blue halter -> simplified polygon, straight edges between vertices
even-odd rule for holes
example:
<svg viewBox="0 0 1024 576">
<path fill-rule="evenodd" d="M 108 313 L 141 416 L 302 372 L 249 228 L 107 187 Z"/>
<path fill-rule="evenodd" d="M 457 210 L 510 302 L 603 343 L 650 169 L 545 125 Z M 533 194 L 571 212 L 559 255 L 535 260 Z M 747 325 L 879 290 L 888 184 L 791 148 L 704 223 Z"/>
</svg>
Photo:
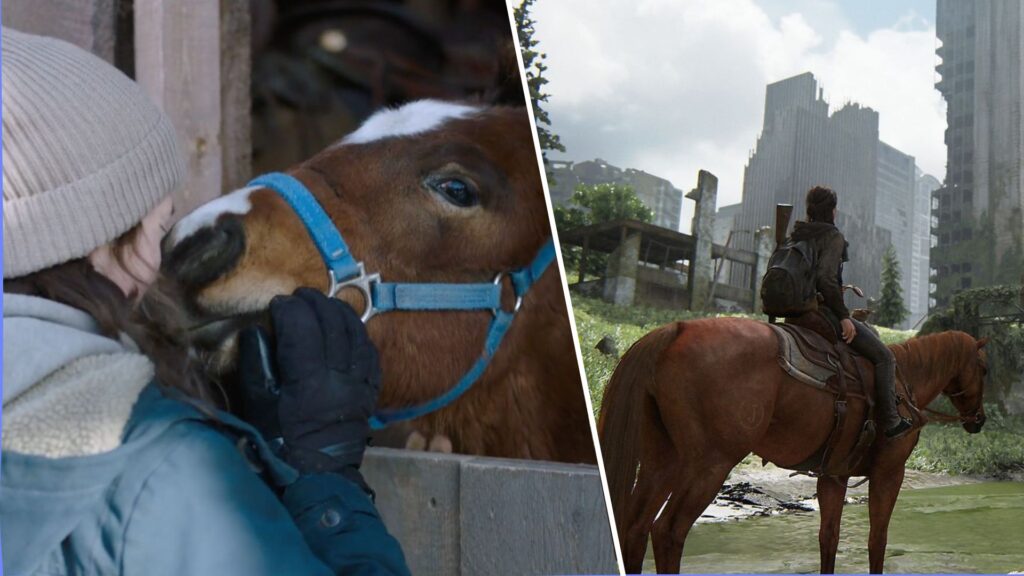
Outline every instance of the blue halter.
<svg viewBox="0 0 1024 576">
<path fill-rule="evenodd" d="M 530 288 L 543 274 L 555 259 L 554 243 L 550 240 L 544 244 L 530 264 L 514 271 L 499 273 L 491 283 L 454 284 L 446 283 L 384 283 L 378 274 L 367 274 L 363 264 L 353 257 L 341 234 L 312 194 L 299 180 L 287 174 L 275 172 L 263 175 L 251 181 L 248 186 L 269 188 L 279 194 L 301 219 L 327 267 L 329 279 L 328 295 L 332 297 L 345 288 L 356 288 L 363 294 L 366 307 L 361 319 L 365 322 L 378 313 L 392 311 L 488 310 L 493 314 L 482 354 L 456 384 L 445 393 L 425 403 L 407 408 L 380 410 L 369 420 L 372 429 L 380 429 L 393 422 L 417 418 L 440 409 L 450 404 L 471 388 L 484 372 L 495 354 Z M 507 275 L 510 279 L 516 299 L 512 312 L 501 307 L 502 280 Z"/>
</svg>

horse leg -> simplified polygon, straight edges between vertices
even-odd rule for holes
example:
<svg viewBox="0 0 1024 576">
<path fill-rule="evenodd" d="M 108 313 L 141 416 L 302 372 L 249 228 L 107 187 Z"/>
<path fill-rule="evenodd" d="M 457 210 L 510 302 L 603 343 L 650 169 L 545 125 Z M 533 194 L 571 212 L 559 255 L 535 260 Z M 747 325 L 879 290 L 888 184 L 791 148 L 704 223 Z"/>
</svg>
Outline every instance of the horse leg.
<svg viewBox="0 0 1024 576">
<path fill-rule="evenodd" d="M 817 483 L 817 498 L 819 503 L 820 513 L 819 545 L 820 549 L 820 573 L 825 574 L 833 574 L 835 570 L 835 561 L 839 540 L 841 520 L 847 488 L 848 477 L 837 478 L 827 477 L 819 477 Z"/>
<path fill-rule="evenodd" d="M 876 465 L 870 476 L 869 497 L 869 512 L 870 520 L 869 543 L 869 555 L 870 573 L 875 574 L 881 574 L 883 570 L 888 527 L 895 504 L 900 491 L 905 472 L 904 461 L 897 465 L 881 467 Z"/>
<path fill-rule="evenodd" d="M 671 491 L 673 479 L 679 476 L 679 465 L 677 453 L 655 406 L 644 415 L 647 422 L 641 437 L 642 448 L 637 482 L 631 494 L 624 518 L 618 518 L 617 522 L 626 529 L 620 532 L 620 545 L 622 549 L 624 565 L 627 573 L 640 573 L 642 569 L 652 525 Z"/>
<path fill-rule="evenodd" d="M 618 521 L 625 522 L 627 527 L 621 542 L 624 566 L 627 574 L 638 574 L 642 571 L 652 524 L 659 511 L 665 503 L 671 489 L 671 480 L 676 474 L 675 466 L 669 466 L 656 472 L 646 470 L 641 463 L 640 474 L 627 511 L 628 517 Z"/>
<path fill-rule="evenodd" d="M 652 532 L 652 542 L 657 572 L 662 574 L 679 573 L 685 540 L 692 526 L 707 507 L 711 504 L 733 468 L 741 460 L 718 456 L 713 460 L 706 458 L 702 461 L 692 458 L 684 461 L 683 468 L 667 505 L 660 517 L 655 521 Z"/>
</svg>

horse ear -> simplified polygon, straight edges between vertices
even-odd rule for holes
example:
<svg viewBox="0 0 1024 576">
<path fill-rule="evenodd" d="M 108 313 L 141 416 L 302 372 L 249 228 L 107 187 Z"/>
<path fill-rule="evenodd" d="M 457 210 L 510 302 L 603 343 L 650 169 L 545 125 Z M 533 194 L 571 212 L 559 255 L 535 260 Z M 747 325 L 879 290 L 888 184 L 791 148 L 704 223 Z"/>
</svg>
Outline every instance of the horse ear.
<svg viewBox="0 0 1024 576">
<path fill-rule="evenodd" d="M 983 337 L 976 342 L 977 348 L 980 349 L 984 347 L 989 341 L 989 337 Z"/>
</svg>

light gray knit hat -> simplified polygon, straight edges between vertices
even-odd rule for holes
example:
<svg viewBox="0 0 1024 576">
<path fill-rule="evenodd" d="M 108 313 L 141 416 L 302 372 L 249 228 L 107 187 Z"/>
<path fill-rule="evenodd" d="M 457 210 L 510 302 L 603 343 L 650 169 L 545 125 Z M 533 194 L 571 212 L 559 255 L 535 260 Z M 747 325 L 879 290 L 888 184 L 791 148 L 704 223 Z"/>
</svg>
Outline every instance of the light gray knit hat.
<svg viewBox="0 0 1024 576">
<path fill-rule="evenodd" d="M 185 170 L 172 124 L 134 82 L 103 60 L 64 41 L 2 29 L 3 273 L 5 279 L 24 275 L 85 255 L 125 233 L 142 220 L 146 214 L 185 180 Z"/>
</svg>

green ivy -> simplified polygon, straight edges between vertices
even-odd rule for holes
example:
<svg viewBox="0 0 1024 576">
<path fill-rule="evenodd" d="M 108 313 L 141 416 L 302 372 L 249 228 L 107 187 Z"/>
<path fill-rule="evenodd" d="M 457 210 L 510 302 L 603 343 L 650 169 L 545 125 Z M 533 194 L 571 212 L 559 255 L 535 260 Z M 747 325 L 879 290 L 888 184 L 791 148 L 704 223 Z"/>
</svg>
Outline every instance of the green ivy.
<svg viewBox="0 0 1024 576">
<path fill-rule="evenodd" d="M 1022 379 L 1024 372 L 1024 285 L 1001 285 L 962 291 L 954 296 L 949 307 L 930 316 L 919 332 L 925 334 L 949 330 L 958 330 L 966 332 L 977 338 L 988 337 L 991 341 L 986 347 L 990 368 L 988 389 L 996 395 L 1002 409 L 1008 408 L 1005 401 L 1016 387 L 1024 386 Z"/>
</svg>

